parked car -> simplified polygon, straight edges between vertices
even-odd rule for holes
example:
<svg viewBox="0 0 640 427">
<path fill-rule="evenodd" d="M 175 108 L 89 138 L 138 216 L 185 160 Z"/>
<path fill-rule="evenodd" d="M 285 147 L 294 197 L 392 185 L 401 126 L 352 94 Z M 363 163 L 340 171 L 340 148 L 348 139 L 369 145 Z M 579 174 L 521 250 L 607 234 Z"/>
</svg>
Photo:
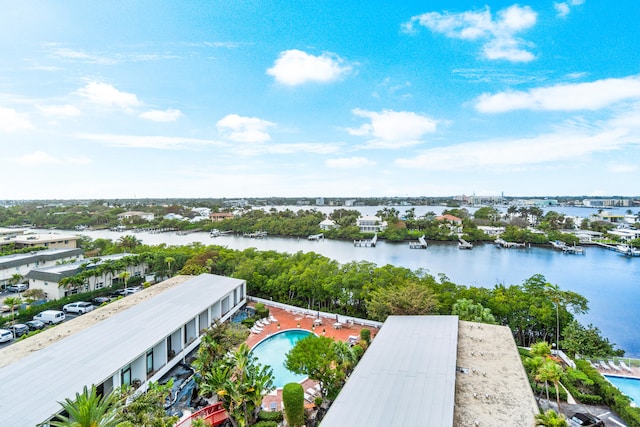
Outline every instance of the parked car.
<svg viewBox="0 0 640 427">
<path fill-rule="evenodd" d="M 27 290 L 28 289 L 28 285 L 24 284 L 17 284 L 13 285 L 9 285 L 5 288 L 9 291 L 12 292 L 22 292 Z"/>
<path fill-rule="evenodd" d="M 39 320 L 33 320 L 25 322 L 25 325 L 32 331 L 44 329 L 46 325 L 41 321 Z"/>
<path fill-rule="evenodd" d="M 18 338 L 29 333 L 29 327 L 24 324 L 17 324 L 10 326 L 8 329 L 13 333 L 14 337 L 14 338 Z"/>
<path fill-rule="evenodd" d="M 80 301 L 78 302 L 70 303 L 63 306 L 63 313 L 72 313 L 83 314 L 93 310 L 94 308 L 93 304 L 86 302 Z"/>
<path fill-rule="evenodd" d="M 0 329 L 0 342 L 6 342 L 11 341 L 14 337 L 12 331 L 5 329 Z"/>
<path fill-rule="evenodd" d="M 52 310 L 46 310 L 33 317 L 33 320 L 39 320 L 46 324 L 50 325 L 59 323 L 65 320 L 66 317 L 64 311 Z"/>
<path fill-rule="evenodd" d="M 128 288 L 120 289 L 111 293 L 110 295 L 115 298 L 121 296 L 125 296 L 130 295 L 139 291 L 143 289 L 139 287 L 126 287 Z"/>
<path fill-rule="evenodd" d="M 605 425 L 603 421 L 597 417 L 589 413 L 575 413 L 569 420 L 570 426 L 589 427 L 604 427 Z"/>
<path fill-rule="evenodd" d="M 99 305 L 111 301 L 111 298 L 104 296 L 100 297 L 97 297 L 92 300 L 93 303 Z"/>
</svg>

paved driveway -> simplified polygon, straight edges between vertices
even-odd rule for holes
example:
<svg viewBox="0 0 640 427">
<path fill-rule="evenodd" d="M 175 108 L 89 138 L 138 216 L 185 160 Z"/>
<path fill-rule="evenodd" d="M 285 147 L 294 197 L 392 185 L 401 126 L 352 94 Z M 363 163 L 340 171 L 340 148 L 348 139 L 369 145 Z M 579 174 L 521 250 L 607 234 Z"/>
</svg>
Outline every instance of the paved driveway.
<svg viewBox="0 0 640 427">
<path fill-rule="evenodd" d="M 605 422 L 605 426 L 610 427 L 623 427 L 627 425 L 624 422 L 606 406 L 579 404 L 569 404 L 561 402 L 561 411 L 568 420 L 575 412 L 587 412 L 598 417 Z M 547 402 L 545 398 L 540 401 L 540 406 L 545 410 L 549 408 L 557 410 L 557 406 L 555 401 Z"/>
</svg>

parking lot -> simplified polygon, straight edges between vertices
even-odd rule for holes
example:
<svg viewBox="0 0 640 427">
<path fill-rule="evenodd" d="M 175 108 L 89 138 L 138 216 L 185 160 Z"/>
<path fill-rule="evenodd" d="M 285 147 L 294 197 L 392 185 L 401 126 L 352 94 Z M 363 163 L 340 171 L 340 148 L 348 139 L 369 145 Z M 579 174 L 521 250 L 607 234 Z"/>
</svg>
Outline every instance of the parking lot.
<svg viewBox="0 0 640 427">
<path fill-rule="evenodd" d="M 6 306 L 4 302 L 6 298 L 15 297 L 21 297 L 21 294 L 16 292 L 11 292 L 4 290 L 0 292 L 0 306 Z M 8 307 L 4 307 L 2 313 L 0 313 L 2 316 L 10 318 L 11 316 L 11 311 Z M 79 316 L 78 314 L 70 313 L 66 313 L 65 318 L 65 322 L 73 319 Z M 0 343 L 0 349 L 4 348 L 10 345 L 17 340 L 13 339 L 12 340 L 5 342 Z"/>
</svg>

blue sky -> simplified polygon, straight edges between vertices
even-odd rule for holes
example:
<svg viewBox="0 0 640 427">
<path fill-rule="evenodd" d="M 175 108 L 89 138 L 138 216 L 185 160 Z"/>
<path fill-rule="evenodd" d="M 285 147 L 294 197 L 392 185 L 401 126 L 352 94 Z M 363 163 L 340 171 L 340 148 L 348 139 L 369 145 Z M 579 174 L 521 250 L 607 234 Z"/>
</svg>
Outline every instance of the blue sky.
<svg viewBox="0 0 640 427">
<path fill-rule="evenodd" d="M 639 195 L 640 176 L 640 9 L 635 1 L 604 2 L 591 0 L 539 1 L 525 3 L 458 1 L 192 1 L 5 1 L 0 19 L 0 154 L 3 180 L 0 199 L 175 197 L 325 197 L 489 195 Z"/>
</svg>

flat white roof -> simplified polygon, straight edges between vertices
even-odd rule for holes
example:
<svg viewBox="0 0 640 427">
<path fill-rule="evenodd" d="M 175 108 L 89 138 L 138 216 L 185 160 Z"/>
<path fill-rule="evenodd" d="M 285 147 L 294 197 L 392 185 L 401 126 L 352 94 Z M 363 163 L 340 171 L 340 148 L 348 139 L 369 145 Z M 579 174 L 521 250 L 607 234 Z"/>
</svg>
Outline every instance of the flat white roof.
<svg viewBox="0 0 640 427">
<path fill-rule="evenodd" d="M 3 426 L 30 426 L 43 422 L 61 409 L 59 402 L 72 397 L 86 385 L 101 383 L 191 319 L 231 292 L 245 281 L 216 275 L 203 274 L 171 288 L 160 294 L 112 316 L 92 326 L 53 344 L 0 369 L 0 412 Z M 62 323 L 53 328 L 64 330 L 66 324 Z M 37 335 L 27 340 L 39 340 Z M 83 316 L 93 316 L 93 312 Z M 126 298 L 137 298 L 133 295 Z"/>
<path fill-rule="evenodd" d="M 321 423 L 321 427 L 371 427 L 375 426 L 396 427 L 453 426 L 456 376 L 456 360 L 458 333 L 458 316 L 391 316 L 386 321 L 332 405 Z"/>
</svg>

